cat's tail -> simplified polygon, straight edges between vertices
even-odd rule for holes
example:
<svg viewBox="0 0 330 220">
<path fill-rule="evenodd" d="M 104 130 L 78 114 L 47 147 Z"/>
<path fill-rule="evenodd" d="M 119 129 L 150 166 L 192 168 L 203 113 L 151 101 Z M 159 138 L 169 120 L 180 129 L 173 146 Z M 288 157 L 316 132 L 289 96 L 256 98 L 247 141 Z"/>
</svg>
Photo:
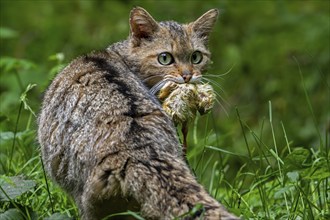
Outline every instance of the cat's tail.
<svg viewBox="0 0 330 220">
<path fill-rule="evenodd" d="M 134 197 L 140 204 L 143 215 L 149 218 L 164 219 L 172 219 L 176 217 L 180 219 L 205 219 L 214 220 L 221 219 L 229 220 L 240 219 L 235 216 L 224 209 L 215 199 L 210 196 L 202 186 L 198 184 L 185 162 L 179 158 L 171 155 L 160 155 L 162 156 L 151 158 L 148 160 L 134 158 L 130 158 L 126 164 L 125 177 L 121 182 L 121 187 L 124 194 Z"/>
</svg>

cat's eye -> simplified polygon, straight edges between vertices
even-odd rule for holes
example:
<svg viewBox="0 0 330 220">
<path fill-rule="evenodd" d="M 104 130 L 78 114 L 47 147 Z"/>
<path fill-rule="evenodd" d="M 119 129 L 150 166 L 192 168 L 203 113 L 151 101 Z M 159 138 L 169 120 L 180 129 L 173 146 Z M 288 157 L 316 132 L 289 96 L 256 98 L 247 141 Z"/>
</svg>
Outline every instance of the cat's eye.
<svg viewBox="0 0 330 220">
<path fill-rule="evenodd" d="M 158 56 L 158 62 L 163 65 L 169 65 L 173 63 L 174 62 L 174 58 L 173 57 L 170 53 L 166 52 L 162 52 L 164 53 L 160 53 Z"/>
<path fill-rule="evenodd" d="M 195 51 L 191 56 L 191 63 L 193 64 L 197 64 L 201 63 L 201 62 L 203 58 L 203 56 L 201 52 L 199 51 Z"/>
</svg>

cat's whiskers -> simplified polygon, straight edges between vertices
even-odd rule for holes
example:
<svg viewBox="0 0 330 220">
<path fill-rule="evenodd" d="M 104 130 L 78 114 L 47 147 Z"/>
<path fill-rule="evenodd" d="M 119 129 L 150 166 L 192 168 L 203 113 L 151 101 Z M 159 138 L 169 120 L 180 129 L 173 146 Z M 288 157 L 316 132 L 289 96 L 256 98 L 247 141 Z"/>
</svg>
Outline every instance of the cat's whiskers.
<svg viewBox="0 0 330 220">
<path fill-rule="evenodd" d="M 230 73 L 234 66 L 234 65 L 233 63 L 232 67 L 229 68 L 229 70 L 222 74 L 203 74 L 202 76 L 204 80 L 206 78 L 207 80 L 207 77 L 216 78 L 223 80 L 224 78 L 224 76 L 228 75 Z M 216 82 L 214 80 L 208 79 L 209 80 L 213 81 L 211 82 L 215 84 L 223 91 L 222 87 Z"/>
<path fill-rule="evenodd" d="M 186 83 L 182 77 L 180 76 L 175 77 L 171 75 L 165 75 L 164 78 L 157 83 L 149 90 L 151 94 L 155 95 L 166 83 L 171 81 L 172 82 L 180 84 L 182 84 Z M 193 76 L 189 82 L 190 83 L 198 83 L 202 82 L 203 76 L 201 75 L 197 75 L 199 76 Z M 158 75 L 152 75 L 154 76 L 150 76 L 144 79 L 143 82 L 145 82 L 149 80 L 160 76 Z"/>
<path fill-rule="evenodd" d="M 217 86 L 215 87 L 219 88 L 224 94 L 225 92 L 222 86 L 217 82 L 215 80 L 209 79 L 205 77 L 203 77 L 202 80 L 203 82 L 203 80 L 211 84 L 212 85 Z"/>
<path fill-rule="evenodd" d="M 151 94 L 155 95 L 166 83 L 170 81 L 175 81 L 170 78 L 165 78 L 163 79 L 154 85 L 149 91 Z"/>
<path fill-rule="evenodd" d="M 235 65 L 234 63 L 232 66 L 232 67 L 229 68 L 229 70 L 222 74 L 203 74 L 203 76 L 209 77 L 213 77 L 223 79 L 223 77 L 229 74 Z"/>
<path fill-rule="evenodd" d="M 176 83 L 181 84 L 185 83 L 184 79 L 180 76 L 174 77 L 176 76 L 168 75 L 163 78 L 168 79 L 170 79 L 168 80 Z"/>
<path fill-rule="evenodd" d="M 220 93 L 214 90 L 215 95 L 216 93 L 216 97 L 215 99 L 216 101 L 220 106 L 227 116 L 228 116 L 228 112 L 225 105 L 229 106 L 229 104 L 220 94 Z M 218 98 L 218 96 L 221 100 L 220 102 Z"/>
<path fill-rule="evenodd" d="M 218 91 L 214 90 L 215 95 L 216 93 L 216 97 L 215 99 L 216 101 L 220 106 L 227 116 L 228 116 L 228 112 L 226 108 L 226 106 L 230 106 L 230 104 L 226 100 Z M 225 92 L 220 84 L 213 80 L 205 78 L 204 76 L 202 79 L 202 83 L 208 83 L 212 85 L 212 84 L 219 88 L 221 91 L 222 92 L 225 94 Z M 218 98 L 220 98 L 221 101 L 220 102 Z"/>
<path fill-rule="evenodd" d="M 194 76 L 194 74 L 189 82 L 190 83 L 200 83 L 202 80 L 203 76 L 201 75 Z"/>
<path fill-rule="evenodd" d="M 164 86 L 167 81 L 168 83 L 168 80 L 166 79 L 164 79 L 160 81 L 153 86 L 149 91 L 150 93 L 154 95 Z"/>
<path fill-rule="evenodd" d="M 206 74 L 203 74 L 203 77 L 209 77 L 221 79 L 223 80 L 224 79 L 222 75 Z"/>
<path fill-rule="evenodd" d="M 216 82 L 212 80 L 204 78 L 203 80 L 207 81 L 206 82 L 206 83 L 210 83 L 211 85 L 213 84 L 217 86 L 215 87 L 218 87 L 222 93 L 226 94 L 222 87 Z M 231 105 L 222 97 L 224 96 L 220 95 L 220 93 L 215 90 L 214 90 L 217 95 L 226 105 Z"/>
<path fill-rule="evenodd" d="M 181 84 L 185 83 L 183 78 L 181 76 L 175 77 L 171 75 L 166 75 L 162 80 L 157 83 L 149 90 L 151 94 L 155 95 L 167 82 L 172 82 L 176 83 Z"/>
<path fill-rule="evenodd" d="M 157 78 L 164 78 L 164 75 L 166 74 L 155 74 L 157 75 L 152 75 L 145 78 L 143 80 L 144 83 L 150 80 Z"/>
</svg>

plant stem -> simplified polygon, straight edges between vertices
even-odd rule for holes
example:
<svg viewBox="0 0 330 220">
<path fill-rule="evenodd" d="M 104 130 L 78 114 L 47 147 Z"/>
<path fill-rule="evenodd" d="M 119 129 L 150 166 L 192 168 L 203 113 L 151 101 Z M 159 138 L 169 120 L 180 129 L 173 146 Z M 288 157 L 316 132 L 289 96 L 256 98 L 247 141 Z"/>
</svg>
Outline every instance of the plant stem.
<svg viewBox="0 0 330 220">
<path fill-rule="evenodd" d="M 1 186 L 0 184 L 0 189 L 2 192 L 10 202 L 16 209 L 20 211 L 20 212 L 24 217 L 26 219 L 30 219 L 32 218 L 28 218 L 23 212 L 17 205 L 9 196 Z"/>
<path fill-rule="evenodd" d="M 14 152 L 15 146 L 16 138 L 18 127 L 19 120 L 20 118 L 23 105 L 23 102 L 20 102 L 19 112 L 18 113 L 15 126 L 13 141 L 11 149 L 10 158 L 8 166 L 8 171 L 10 171 L 11 166 Z"/>
<path fill-rule="evenodd" d="M 46 185 L 46 187 L 47 191 L 51 206 L 52 212 L 53 214 L 54 212 L 54 207 L 51 195 L 49 188 L 49 186 L 45 170 L 43 160 L 41 156 L 40 157 L 41 163 L 44 177 Z"/>
</svg>

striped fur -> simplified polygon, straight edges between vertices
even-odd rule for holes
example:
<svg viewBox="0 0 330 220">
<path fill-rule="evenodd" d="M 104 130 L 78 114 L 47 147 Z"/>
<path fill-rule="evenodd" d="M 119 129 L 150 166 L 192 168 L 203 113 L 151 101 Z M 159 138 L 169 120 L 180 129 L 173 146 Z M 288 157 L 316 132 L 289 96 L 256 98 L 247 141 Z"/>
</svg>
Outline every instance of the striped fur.
<svg viewBox="0 0 330 220">
<path fill-rule="evenodd" d="M 165 49 L 160 45 L 152 47 L 169 38 L 169 42 L 178 38 L 197 35 L 193 25 L 180 25 L 174 22 L 156 23 L 143 8 L 134 8 L 131 13 L 131 34 L 128 40 L 112 45 L 105 50 L 77 58 L 58 74 L 46 91 L 38 121 L 38 137 L 41 147 L 43 160 L 48 174 L 73 197 L 78 206 L 82 219 L 87 220 L 101 219 L 108 215 L 129 209 L 139 211 L 148 219 L 172 219 L 189 211 L 197 204 L 202 204 L 203 208 L 185 219 L 193 219 L 201 216 L 205 219 L 220 219 L 221 214 L 225 220 L 232 216 L 198 184 L 181 155 L 180 145 L 173 123 L 164 112 L 156 97 L 150 93 L 144 80 L 151 71 L 156 74 L 166 70 L 157 70 L 157 66 L 146 59 L 155 59 L 153 53 Z M 196 43 L 182 41 L 182 47 L 176 46 L 181 57 L 187 45 L 191 51 Z M 162 39 L 158 39 L 161 32 L 167 33 Z M 204 46 L 200 46 L 200 50 L 208 54 Z M 217 11 L 212 11 L 216 18 Z M 142 25 L 148 25 L 144 30 Z M 136 22 L 141 26 L 134 26 Z"/>
</svg>

